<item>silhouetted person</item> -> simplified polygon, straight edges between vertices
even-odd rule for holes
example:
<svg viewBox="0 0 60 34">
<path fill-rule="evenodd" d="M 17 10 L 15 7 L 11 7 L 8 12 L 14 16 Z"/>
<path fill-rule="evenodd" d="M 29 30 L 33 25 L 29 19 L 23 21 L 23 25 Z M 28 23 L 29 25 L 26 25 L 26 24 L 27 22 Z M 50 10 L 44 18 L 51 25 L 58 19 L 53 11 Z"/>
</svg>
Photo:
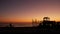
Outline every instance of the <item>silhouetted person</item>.
<svg viewBox="0 0 60 34">
<path fill-rule="evenodd" d="M 13 26 L 10 22 L 9 27 L 13 27 Z"/>
</svg>

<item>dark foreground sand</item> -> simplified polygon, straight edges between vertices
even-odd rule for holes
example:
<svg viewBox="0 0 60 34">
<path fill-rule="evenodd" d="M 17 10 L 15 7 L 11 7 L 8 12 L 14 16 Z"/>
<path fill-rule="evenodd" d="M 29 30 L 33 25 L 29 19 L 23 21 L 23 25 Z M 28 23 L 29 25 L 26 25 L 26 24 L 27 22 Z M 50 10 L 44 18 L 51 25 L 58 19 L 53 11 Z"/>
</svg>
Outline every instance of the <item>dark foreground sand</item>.
<svg viewBox="0 0 60 34">
<path fill-rule="evenodd" d="M 10 32 L 19 33 L 60 33 L 60 29 L 48 29 L 50 28 L 46 29 L 48 28 L 43 28 L 31 27 L 9 27 L 11 28 L 7 27 L 0 27 L 0 32 L 8 32 L 12 33 Z"/>
</svg>

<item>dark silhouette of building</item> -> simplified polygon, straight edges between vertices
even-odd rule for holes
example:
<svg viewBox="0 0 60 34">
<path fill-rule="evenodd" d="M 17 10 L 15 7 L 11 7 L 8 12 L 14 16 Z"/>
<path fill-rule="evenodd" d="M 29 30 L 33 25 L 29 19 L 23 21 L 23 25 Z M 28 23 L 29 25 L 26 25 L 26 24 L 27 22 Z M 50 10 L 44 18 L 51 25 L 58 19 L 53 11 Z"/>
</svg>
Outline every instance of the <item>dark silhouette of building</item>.
<svg viewBox="0 0 60 34">
<path fill-rule="evenodd" d="M 50 21 L 50 18 L 48 17 L 44 17 L 43 20 L 43 22 L 39 24 L 38 28 L 39 27 L 44 28 L 54 28 L 56 23 L 55 21 Z"/>
</svg>

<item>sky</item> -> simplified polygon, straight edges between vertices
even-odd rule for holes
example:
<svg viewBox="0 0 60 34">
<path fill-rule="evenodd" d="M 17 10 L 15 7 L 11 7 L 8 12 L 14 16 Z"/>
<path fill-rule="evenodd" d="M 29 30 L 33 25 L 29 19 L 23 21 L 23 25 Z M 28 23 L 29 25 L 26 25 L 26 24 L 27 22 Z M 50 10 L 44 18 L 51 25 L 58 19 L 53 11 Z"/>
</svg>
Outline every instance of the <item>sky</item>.
<svg viewBox="0 0 60 34">
<path fill-rule="evenodd" d="M 60 1 L 58 0 L 18 0 L 20 1 L 16 0 L 3 0 L 5 1 L 1 0 L 0 1 L 0 22 L 31 22 L 33 20 L 31 19 L 43 20 L 43 17 L 47 17 L 46 16 L 50 17 L 51 20 L 60 21 Z"/>
</svg>

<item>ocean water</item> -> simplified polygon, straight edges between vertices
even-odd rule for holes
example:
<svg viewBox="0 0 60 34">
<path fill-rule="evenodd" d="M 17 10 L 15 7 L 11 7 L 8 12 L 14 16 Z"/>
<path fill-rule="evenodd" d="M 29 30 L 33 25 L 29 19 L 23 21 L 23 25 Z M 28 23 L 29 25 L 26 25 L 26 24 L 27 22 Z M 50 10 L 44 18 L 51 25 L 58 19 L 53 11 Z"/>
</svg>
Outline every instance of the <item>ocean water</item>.
<svg viewBox="0 0 60 34">
<path fill-rule="evenodd" d="M 11 23 L 13 27 L 32 27 L 32 24 L 30 23 Z M 9 23 L 0 23 L 0 27 L 9 27 Z"/>
<path fill-rule="evenodd" d="M 32 24 L 13 24 L 15 28 L 16 27 L 32 27 Z"/>
</svg>

